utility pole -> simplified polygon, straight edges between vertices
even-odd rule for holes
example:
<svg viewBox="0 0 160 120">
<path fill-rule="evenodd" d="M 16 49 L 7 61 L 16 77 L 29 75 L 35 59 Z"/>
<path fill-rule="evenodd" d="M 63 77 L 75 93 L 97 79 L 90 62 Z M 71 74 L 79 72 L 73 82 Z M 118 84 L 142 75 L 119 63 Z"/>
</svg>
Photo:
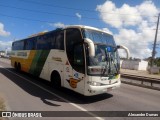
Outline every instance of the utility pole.
<svg viewBox="0 0 160 120">
<path fill-rule="evenodd" d="M 159 12 L 158 17 L 157 24 L 155 36 L 153 48 L 151 62 L 151 68 L 153 66 L 153 62 L 155 57 L 156 52 L 155 48 L 156 50 L 156 44 L 157 46 L 156 42 L 157 44 L 157 38 L 158 30 L 159 22 L 160 14 Z"/>
</svg>

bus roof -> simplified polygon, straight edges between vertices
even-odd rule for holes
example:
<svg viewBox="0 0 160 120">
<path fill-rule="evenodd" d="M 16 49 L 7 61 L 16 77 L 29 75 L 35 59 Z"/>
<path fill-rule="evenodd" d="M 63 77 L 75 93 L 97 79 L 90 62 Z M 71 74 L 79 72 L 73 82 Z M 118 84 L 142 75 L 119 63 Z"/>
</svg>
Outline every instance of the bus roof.
<svg viewBox="0 0 160 120">
<path fill-rule="evenodd" d="M 106 33 L 112 35 L 111 33 L 105 31 L 94 27 L 82 25 L 71 25 L 67 26 L 63 29 L 72 28 L 81 28 L 94 30 Z"/>
<path fill-rule="evenodd" d="M 75 28 L 84 29 L 82 28 L 87 29 L 89 29 L 97 31 L 106 33 L 110 35 L 113 35 L 110 33 L 105 31 L 94 27 L 82 25 L 69 25 L 63 28 L 56 28 L 55 30 L 49 31 L 47 31 L 43 32 L 45 31 L 37 33 L 29 36 L 26 38 L 14 41 L 14 42 L 21 41 L 26 40 L 24 39 L 32 38 L 43 35 L 43 34 L 47 34 L 47 33 L 59 31 L 63 29 L 71 28 Z"/>
</svg>

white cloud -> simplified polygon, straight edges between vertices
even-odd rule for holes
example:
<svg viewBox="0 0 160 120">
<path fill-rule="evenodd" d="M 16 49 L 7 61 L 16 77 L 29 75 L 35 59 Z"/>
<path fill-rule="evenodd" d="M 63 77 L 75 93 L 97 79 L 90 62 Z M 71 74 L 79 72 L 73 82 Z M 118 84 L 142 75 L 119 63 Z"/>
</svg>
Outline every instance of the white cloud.
<svg viewBox="0 0 160 120">
<path fill-rule="evenodd" d="M 105 23 L 109 24 L 114 27 L 118 28 L 126 26 L 128 26 L 133 25 L 131 26 L 139 25 L 143 20 L 145 18 L 152 20 L 152 21 L 155 20 L 153 16 L 158 14 L 158 10 L 155 5 L 154 5 L 152 1 L 145 1 L 139 5 L 133 6 L 131 6 L 127 4 L 123 4 L 120 8 L 116 7 L 116 5 L 111 1 L 106 1 L 104 4 L 100 5 L 97 6 L 96 10 L 100 13 L 100 17 Z"/>
<path fill-rule="evenodd" d="M 0 40 L 0 50 L 4 50 L 8 49 L 9 51 L 11 48 L 11 46 L 13 41 L 7 41 L 7 42 Z"/>
<path fill-rule="evenodd" d="M 150 34 L 146 35 L 146 37 L 144 33 L 139 33 L 133 30 L 124 29 L 120 29 L 119 33 L 117 34 L 115 34 L 115 39 L 117 44 L 122 45 L 123 45 L 129 48 L 130 53 L 131 57 L 138 58 L 142 58 L 151 56 L 151 50 L 147 47 L 149 46 L 149 42 L 146 42 L 146 39 L 144 39 L 148 37 L 148 41 L 153 41 L 152 35 L 151 37 Z M 124 57 L 125 53 L 124 55 L 124 52 L 118 51 L 120 52 L 120 56 Z"/>
<path fill-rule="evenodd" d="M 120 20 L 119 19 L 118 12 L 114 3 L 111 2 L 113 1 L 107 1 L 102 5 L 98 5 L 96 9 L 99 13 L 100 11 L 100 17 L 104 22 L 109 24 L 115 27 L 120 27 L 122 24 Z M 113 19 L 116 20 L 118 21 L 113 21 Z M 111 14 L 107 14 L 107 12 L 109 13 Z M 113 13 L 115 14 L 112 14 Z"/>
<path fill-rule="evenodd" d="M 82 15 L 78 13 L 75 14 L 81 21 Z"/>
<path fill-rule="evenodd" d="M 98 5 L 96 9 L 99 12 L 101 20 L 113 27 L 117 28 L 117 29 L 119 32 L 115 34 L 114 35 L 115 39 L 117 44 L 122 45 L 124 45 L 129 48 L 131 56 L 131 57 L 142 58 L 150 57 L 152 52 L 152 49 L 149 49 L 149 46 L 152 47 L 151 44 L 153 43 L 155 35 L 155 32 L 157 17 L 153 17 L 158 15 L 158 10 L 160 9 L 156 7 L 152 1 L 145 1 L 140 4 L 135 6 L 131 6 L 127 4 L 123 4 L 122 6 L 118 8 L 112 1 L 106 1 L 104 4 L 100 5 Z M 123 51 L 120 51 L 120 54 L 124 57 L 125 55 Z M 157 38 L 158 38 L 157 41 L 160 41 L 160 33 Z"/>
<path fill-rule="evenodd" d="M 59 28 L 63 28 L 67 26 L 66 25 L 60 22 L 56 22 L 58 23 L 50 23 L 49 25 L 53 27 Z"/>
<path fill-rule="evenodd" d="M 10 32 L 5 31 L 4 28 L 4 26 L 1 22 L 0 25 L 0 36 L 9 36 L 10 34 Z"/>
<path fill-rule="evenodd" d="M 152 1 L 144 1 L 143 3 L 138 6 L 137 7 L 137 8 L 141 15 L 149 17 L 148 16 L 150 17 L 151 15 L 151 17 L 155 15 L 156 17 L 158 13 L 158 10 Z"/>
</svg>

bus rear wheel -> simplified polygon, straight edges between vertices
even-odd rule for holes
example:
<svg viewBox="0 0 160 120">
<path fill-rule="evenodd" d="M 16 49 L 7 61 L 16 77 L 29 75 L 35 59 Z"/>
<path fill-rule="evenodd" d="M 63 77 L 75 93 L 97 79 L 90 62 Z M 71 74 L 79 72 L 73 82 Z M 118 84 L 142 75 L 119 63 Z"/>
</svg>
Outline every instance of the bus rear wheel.
<svg viewBox="0 0 160 120">
<path fill-rule="evenodd" d="M 61 80 L 60 76 L 58 72 L 54 71 L 53 73 L 52 71 L 51 78 L 51 84 L 52 84 L 54 88 L 59 89 L 61 88 Z"/>
<path fill-rule="evenodd" d="M 19 62 L 17 65 L 17 62 L 15 62 L 14 67 L 16 70 L 16 71 L 20 72 L 21 70 L 21 64 Z"/>
<path fill-rule="evenodd" d="M 21 65 L 22 64 L 18 63 L 17 70 L 19 73 L 21 70 Z"/>
</svg>

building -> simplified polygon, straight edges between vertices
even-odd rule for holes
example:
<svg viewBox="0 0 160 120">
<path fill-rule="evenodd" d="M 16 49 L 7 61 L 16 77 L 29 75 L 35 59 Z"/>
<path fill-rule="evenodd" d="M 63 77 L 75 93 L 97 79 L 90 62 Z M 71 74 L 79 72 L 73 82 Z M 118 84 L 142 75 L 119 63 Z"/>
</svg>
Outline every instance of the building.
<svg viewBox="0 0 160 120">
<path fill-rule="evenodd" d="M 5 55 L 5 51 L 0 51 L 0 57 L 4 57 Z"/>
</svg>

